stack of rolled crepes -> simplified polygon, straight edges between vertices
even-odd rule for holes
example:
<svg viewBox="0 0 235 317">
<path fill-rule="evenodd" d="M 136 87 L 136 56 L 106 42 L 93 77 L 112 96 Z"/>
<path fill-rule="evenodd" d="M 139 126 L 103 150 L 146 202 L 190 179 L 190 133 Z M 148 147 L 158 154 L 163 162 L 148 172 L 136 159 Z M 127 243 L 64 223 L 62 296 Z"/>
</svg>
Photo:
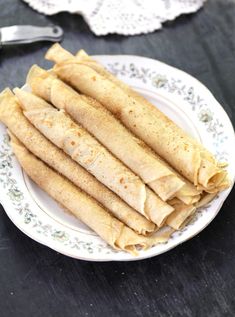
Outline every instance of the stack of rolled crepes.
<svg viewBox="0 0 235 317">
<path fill-rule="evenodd" d="M 58 44 L 54 44 L 45 57 L 55 63 L 53 70 L 47 71 L 35 65 L 31 68 L 27 77 L 27 83 L 31 89 L 30 93 L 17 88 L 12 92 L 7 88 L 0 94 L 0 119 L 8 128 L 14 153 L 25 171 L 38 185 L 57 201 L 92 229 L 114 248 L 124 250 L 136 255 L 139 248 L 147 248 L 159 243 L 166 242 L 174 231 L 182 228 L 191 218 L 198 207 L 210 201 L 216 194 L 229 186 L 227 172 L 204 147 L 185 133 L 174 123 L 150 103 L 106 70 L 82 50 L 75 57 Z"/>
</svg>

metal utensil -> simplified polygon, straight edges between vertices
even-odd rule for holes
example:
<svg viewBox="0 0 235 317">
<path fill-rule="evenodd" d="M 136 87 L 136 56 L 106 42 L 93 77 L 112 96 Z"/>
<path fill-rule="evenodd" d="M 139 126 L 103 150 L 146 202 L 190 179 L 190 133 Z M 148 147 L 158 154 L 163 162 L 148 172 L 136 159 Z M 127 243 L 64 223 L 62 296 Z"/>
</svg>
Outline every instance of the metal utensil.
<svg viewBox="0 0 235 317">
<path fill-rule="evenodd" d="M 61 40 L 63 36 L 63 29 L 58 26 L 54 26 L 40 27 L 29 25 L 14 25 L 16 26 L 12 26 L 0 28 L 0 46 L 22 44 L 30 43 L 40 41 L 49 41 L 56 42 Z"/>
</svg>

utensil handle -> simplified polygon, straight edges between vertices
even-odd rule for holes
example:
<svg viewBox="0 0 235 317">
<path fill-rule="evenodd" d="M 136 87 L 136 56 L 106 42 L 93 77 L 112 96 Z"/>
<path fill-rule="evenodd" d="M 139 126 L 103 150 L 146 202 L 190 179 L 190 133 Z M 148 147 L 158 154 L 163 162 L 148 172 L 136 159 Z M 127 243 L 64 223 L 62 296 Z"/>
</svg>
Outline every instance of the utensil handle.
<svg viewBox="0 0 235 317">
<path fill-rule="evenodd" d="M 63 35 L 63 29 L 58 26 L 54 26 L 40 27 L 28 25 L 21 25 L 17 26 L 11 26 L 2 28 L 0 41 L 2 45 L 8 45 L 23 44 L 35 42 L 40 41 L 49 41 L 56 42 L 61 40 Z"/>
</svg>

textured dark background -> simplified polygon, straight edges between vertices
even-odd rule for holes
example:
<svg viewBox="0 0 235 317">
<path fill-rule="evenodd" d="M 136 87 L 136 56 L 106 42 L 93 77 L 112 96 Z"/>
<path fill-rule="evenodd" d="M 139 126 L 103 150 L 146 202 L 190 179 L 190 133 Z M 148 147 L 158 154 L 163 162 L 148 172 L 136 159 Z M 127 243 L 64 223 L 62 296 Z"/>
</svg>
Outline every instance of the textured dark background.
<svg viewBox="0 0 235 317">
<path fill-rule="evenodd" d="M 59 254 L 35 242 L 23 234 L 14 226 L 0 206 L 0 316 L 60 317 L 87 316 L 196 316 L 235 316 L 235 216 L 234 212 L 235 190 L 230 195 L 216 219 L 198 236 L 167 253 L 151 259 L 129 263 L 91 263 L 72 259 Z M 54 23 L 63 27 L 65 34 L 63 45 L 74 53 L 81 47 L 91 54 L 132 54 L 155 58 L 177 67 L 191 74 L 204 83 L 221 103 L 235 124 L 235 2 L 230 0 L 209 0 L 203 9 L 193 15 L 180 17 L 176 21 L 166 24 L 163 30 L 151 34 L 131 37 L 115 36 L 97 37 L 93 35 L 81 17 L 64 13 L 51 17 L 46 17 L 37 13 L 18 0 L 0 0 L 0 27 L 15 24 L 26 24 L 45 25 Z M 26 46 L 6 48 L 0 52 L 0 91 L 7 86 L 20 86 L 24 83 L 26 74 L 30 66 L 35 63 L 45 67 L 49 65 L 42 57 L 49 46 L 48 42 Z"/>
</svg>

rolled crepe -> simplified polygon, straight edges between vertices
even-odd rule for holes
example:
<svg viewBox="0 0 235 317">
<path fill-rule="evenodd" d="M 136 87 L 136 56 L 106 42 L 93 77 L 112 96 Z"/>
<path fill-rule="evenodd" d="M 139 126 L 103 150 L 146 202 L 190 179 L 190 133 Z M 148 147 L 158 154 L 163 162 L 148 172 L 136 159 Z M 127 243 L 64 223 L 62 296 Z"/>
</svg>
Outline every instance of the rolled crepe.
<svg viewBox="0 0 235 317">
<path fill-rule="evenodd" d="M 208 204 L 215 198 L 218 193 L 214 193 L 212 194 L 208 193 L 204 193 L 202 196 L 202 197 L 199 202 L 198 202 L 195 204 L 196 208 L 200 208 L 203 207 Z"/>
<path fill-rule="evenodd" d="M 116 156 L 138 175 L 142 178 L 142 180 L 152 188 L 160 197 L 163 201 L 176 197 L 180 199 L 187 204 L 191 204 L 200 200 L 200 192 L 191 184 L 180 176 L 159 157 L 152 151 L 139 139 L 135 137 L 108 111 L 98 102 L 94 99 L 77 93 L 70 87 L 54 76 L 35 65 L 29 71 L 27 78 L 27 82 L 34 93 L 52 103 L 59 109 L 64 109 L 72 116 L 75 121 L 79 123 L 84 127 L 92 134 Z"/>
<path fill-rule="evenodd" d="M 177 193 L 176 197 L 183 202 L 188 205 L 196 204 L 198 206 L 204 205 L 204 204 L 213 199 L 216 195 L 218 191 L 222 190 L 228 186 L 228 179 L 226 173 L 224 173 L 224 180 L 217 184 L 216 188 L 212 190 L 213 194 L 205 194 L 201 197 L 201 190 L 206 189 L 202 186 L 198 185 L 199 191 L 196 193 L 194 188 L 188 182 L 183 179 L 186 183 Z M 76 55 L 80 62 L 90 67 L 94 70 L 114 83 L 125 91 L 126 93 L 131 94 L 141 102 L 146 102 L 146 100 L 136 92 L 130 88 L 130 87 L 104 68 L 100 63 L 93 59 L 83 50 L 79 50 Z M 68 59 L 71 59 L 73 55 L 64 49 L 57 43 L 54 48 L 51 49 L 56 50 L 59 57 L 60 63 Z M 223 169 L 228 165 L 222 162 L 217 162 L 217 166 Z"/>
<path fill-rule="evenodd" d="M 85 50 L 80 50 L 76 56 L 78 58 L 79 62 L 90 67 L 96 71 L 103 76 L 107 78 L 117 85 L 121 88 L 128 93 L 136 94 L 135 96 L 144 99 L 130 88 L 130 87 L 106 70 L 103 66 L 86 54 Z M 183 202 L 188 205 L 192 205 L 200 200 L 200 195 L 203 188 L 198 188 L 198 190 L 189 182 L 185 179 L 179 174 L 175 171 L 164 161 L 157 155 L 158 160 L 161 161 L 164 166 L 169 169 L 182 180 L 185 184 L 178 191 L 175 196 Z M 31 87 L 36 89 L 38 94 L 44 95 L 45 98 L 46 88 L 50 93 L 49 84 L 48 80 L 46 80 L 46 75 L 41 72 L 38 68 L 34 67 L 33 66 L 28 76 L 29 85 L 31 81 Z M 49 49 L 45 57 L 55 62 L 60 63 L 75 57 L 73 55 L 64 49 L 57 43 Z M 38 83 L 33 84 L 33 77 L 39 76 L 39 72 L 42 79 L 44 77 L 44 89 L 41 81 L 39 86 Z M 46 98 L 50 98 L 50 94 L 48 94 Z M 166 185 L 166 182 L 162 183 Z M 160 198 L 164 199 L 163 197 Z M 166 198 L 169 199 L 170 197 Z"/>
<path fill-rule="evenodd" d="M 100 63 L 93 59 L 83 50 L 79 50 L 76 55 L 80 62 L 90 67 L 101 75 L 105 77 L 118 86 L 127 93 L 131 95 L 141 102 L 147 103 L 146 99 L 130 88 L 130 87 L 104 68 Z M 230 182 L 228 178 L 227 172 L 223 170 L 227 165 L 226 163 L 222 162 L 216 162 L 212 154 L 203 147 L 201 147 L 203 151 L 207 151 L 206 152 L 207 159 L 211 159 L 216 164 L 217 168 L 222 169 L 222 174 L 219 173 L 219 178 L 215 187 L 211 186 L 211 188 L 207 188 L 201 184 L 197 183 L 198 190 L 207 190 L 213 194 L 207 196 L 207 200 L 210 197 L 215 197 L 218 192 L 223 190 L 229 186 Z M 196 203 L 200 204 L 199 202 L 201 198 L 200 196 L 195 197 L 191 197 L 192 188 L 190 189 L 184 186 L 178 194 L 177 198 L 189 205 Z M 57 43 L 55 48 L 59 57 L 60 63 L 72 57 L 73 55 L 64 49 Z M 201 174 L 201 180 L 206 179 L 203 175 L 203 171 L 204 167 L 202 165 Z M 208 167 L 206 178 L 207 177 L 208 179 L 211 172 L 209 166 Z M 214 173 L 214 167 L 212 167 L 212 173 Z M 196 142 L 196 145 L 202 145 Z M 53 55 L 53 52 L 50 53 Z"/>
<path fill-rule="evenodd" d="M 16 88 L 15 92 L 25 110 L 24 113 L 31 123 L 53 143 L 63 150 L 99 180 L 118 195 L 131 206 L 160 227 L 162 226 L 166 218 L 173 210 L 171 206 L 161 200 L 160 198 L 144 185 L 140 179 L 128 169 L 118 160 L 114 157 L 95 139 L 80 126 L 76 124 L 62 111 L 57 110 L 40 98 Z"/>
<path fill-rule="evenodd" d="M 166 221 L 167 225 L 175 229 L 175 230 L 179 230 L 181 229 L 189 222 L 196 210 L 196 207 L 193 205 L 187 205 L 185 204 L 181 201 L 176 198 L 175 198 L 170 201 L 175 210 L 171 215 L 170 214 Z"/>
<path fill-rule="evenodd" d="M 186 182 L 184 186 L 176 193 L 175 198 L 177 198 L 187 205 L 191 205 L 198 202 L 200 200 L 201 196 L 202 190 L 197 189 L 196 187 L 186 180 L 184 179 L 182 179 Z M 179 176 L 181 175 L 176 174 Z"/>
<path fill-rule="evenodd" d="M 188 223 L 193 217 L 197 209 L 203 207 L 209 203 L 214 199 L 217 194 L 218 193 L 212 193 L 214 194 L 204 192 L 201 196 L 201 197 L 200 201 L 196 202 L 196 203 L 189 205 L 184 204 L 183 202 L 176 198 L 173 199 L 169 201 L 169 205 L 170 203 L 174 208 L 175 209 L 173 213 L 167 218 L 166 223 L 169 226 L 175 229 L 176 230 L 180 230 L 185 226 L 188 224 Z"/>
<path fill-rule="evenodd" d="M 77 186 L 94 198 L 105 207 L 117 218 L 138 233 L 145 235 L 155 230 L 155 225 L 133 209 L 83 168 L 75 162 L 61 150 L 54 145 L 41 134 L 25 117 L 19 104 L 17 99 L 9 89 L 6 89 L 0 96 L 0 119 L 8 128 L 24 145 L 27 149 L 55 170 L 66 177 Z"/>
<path fill-rule="evenodd" d="M 75 58 L 70 58 L 63 62 L 56 64 L 53 69 L 58 76 L 83 93 L 96 99 L 115 115 L 135 134 L 146 143 L 155 151 L 190 181 L 200 188 L 212 193 L 230 186 L 227 176 L 227 172 L 221 168 L 211 153 L 205 149 L 202 145 L 188 135 L 179 127 L 159 110 L 141 96 L 128 87 L 126 89 L 102 75 L 89 66 L 83 64 Z M 53 47 L 46 55 L 47 58 L 57 62 L 57 57 L 53 53 Z"/>
<path fill-rule="evenodd" d="M 28 151 L 12 134 L 11 136 L 11 144 L 14 152 L 20 164 L 28 175 L 33 181 L 53 198 L 93 230 L 104 240 L 115 249 L 127 251 L 134 255 L 138 254 L 137 249 L 138 245 L 141 249 L 146 249 L 159 242 L 164 242 L 165 238 L 160 235 L 153 237 L 146 237 L 139 235 L 115 218 L 104 209 L 93 199 L 80 190 L 65 178 L 54 171 Z"/>
<path fill-rule="evenodd" d="M 123 162 L 159 195 L 161 199 L 165 201 L 175 196 L 185 183 L 180 178 L 149 150 L 147 146 L 140 140 L 135 137 L 108 111 L 99 103 L 93 99 L 79 94 L 70 87 L 58 79 L 37 66 L 33 66 L 30 71 L 27 78 L 27 82 L 30 86 L 33 92 L 50 102 L 56 107 L 60 109 L 64 109 L 74 120 L 85 128 L 93 135 L 118 158 Z"/>
</svg>

